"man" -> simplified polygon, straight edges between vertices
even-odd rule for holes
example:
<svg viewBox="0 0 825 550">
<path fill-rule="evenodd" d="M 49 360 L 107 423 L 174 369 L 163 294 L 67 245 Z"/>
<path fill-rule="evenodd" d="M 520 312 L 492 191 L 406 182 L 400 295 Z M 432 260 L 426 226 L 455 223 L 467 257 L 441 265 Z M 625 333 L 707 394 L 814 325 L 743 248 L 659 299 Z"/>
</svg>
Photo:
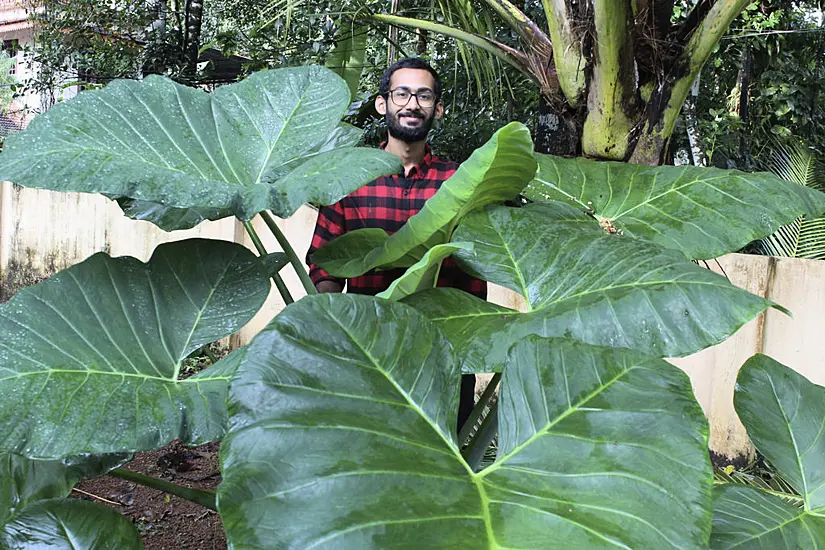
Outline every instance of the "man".
<svg viewBox="0 0 825 550">
<path fill-rule="evenodd" d="M 376 179 L 333 205 L 321 208 L 308 256 L 334 238 L 347 232 L 367 227 L 380 228 L 391 234 L 400 229 L 407 220 L 423 208 L 424 204 L 457 169 L 456 163 L 440 159 L 433 155 L 425 140 L 434 121 L 443 115 L 444 109 L 441 101 L 441 81 L 434 69 L 425 61 L 415 58 L 407 58 L 394 63 L 383 73 L 375 103 L 376 111 L 385 117 L 388 129 L 388 138 L 381 148 L 401 158 L 403 167 L 400 173 Z M 345 280 L 332 277 L 317 266 L 310 263 L 310 277 L 319 292 L 342 292 L 346 283 L 348 293 L 375 295 L 389 287 L 391 283 L 403 273 L 403 269 L 372 271 L 358 277 Z M 437 285 L 459 288 L 486 300 L 486 283 L 463 273 L 451 259 L 447 259 L 442 266 Z M 462 426 L 473 408 L 475 377 L 471 375 L 462 376 L 458 420 L 458 427 Z"/>
</svg>

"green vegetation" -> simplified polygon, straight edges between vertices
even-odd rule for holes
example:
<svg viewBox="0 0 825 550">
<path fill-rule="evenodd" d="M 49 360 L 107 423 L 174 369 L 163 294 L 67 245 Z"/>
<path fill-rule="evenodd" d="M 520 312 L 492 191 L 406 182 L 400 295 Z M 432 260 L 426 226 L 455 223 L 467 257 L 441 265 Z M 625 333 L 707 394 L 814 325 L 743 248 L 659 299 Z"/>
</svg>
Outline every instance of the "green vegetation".
<svg viewBox="0 0 825 550">
<path fill-rule="evenodd" d="M 661 357 L 694 352 L 724 339 L 772 304 L 691 263 L 690 259 L 734 250 L 747 240 L 764 237 L 801 216 L 825 213 L 825 193 L 771 176 L 667 166 L 636 168 L 632 178 L 615 176 L 631 166 L 534 155 L 528 130 L 516 122 L 499 130 L 441 189 L 399 239 L 368 237 L 369 246 L 329 243 L 337 262 L 363 270 L 400 261 L 411 266 L 405 286 L 385 298 L 347 295 L 310 295 L 284 308 L 251 343 L 196 374 L 180 379 L 190 353 L 235 331 L 256 313 L 287 262 L 299 270 L 291 245 L 276 233 L 285 254 L 257 256 L 235 243 L 195 239 L 159 245 L 149 263 L 99 254 L 21 292 L 0 308 L 0 448 L 8 475 L 0 475 L 0 544 L 11 548 L 79 542 L 84 548 L 141 547 L 136 529 L 94 504 L 60 500 L 76 480 L 117 467 L 126 453 L 161 447 L 175 438 L 187 444 L 221 439 L 221 483 L 216 494 L 181 492 L 165 480 L 133 479 L 218 509 L 232 548 L 326 547 L 381 548 L 438 547 L 463 548 L 536 547 L 724 548 L 747 539 L 777 548 L 776 524 L 759 517 L 743 531 L 737 522 L 747 498 L 780 512 L 786 548 L 815 548 L 821 539 L 823 390 L 765 357 L 752 359 L 741 373 L 736 404 L 757 445 L 805 501 L 799 509 L 756 489 L 729 487 L 716 490 L 707 450 L 708 427 L 686 375 Z M 375 151 L 354 149 L 351 128 L 339 124 L 351 94 L 346 82 L 325 68 L 271 70 L 209 96 L 158 77 L 87 92 L 39 117 L 0 152 L 0 179 L 63 191 L 102 192 L 171 209 L 209 209 L 248 220 L 257 214 L 289 216 L 300 203 L 327 204 L 397 165 Z M 454 289 L 434 289 L 431 268 L 448 252 L 470 272 L 522 294 L 529 306 L 526 314 L 487 304 Z M 499 398 L 474 434 L 455 432 L 460 372 L 501 372 Z M 702 220 L 703 238 L 688 223 L 697 208 L 711 208 L 730 224 Z M 541 191 L 536 203 L 520 208 L 502 205 L 522 190 Z M 336 178 L 319 178 L 312 162 L 323 155 Z M 254 104 L 261 123 L 255 126 L 243 106 L 268 96 L 268 106 Z M 105 125 L 86 126 L 87 116 L 100 117 L 102 104 L 109 109 Z M 497 432 L 496 461 L 482 460 Z M 751 193 L 760 193 L 772 208 L 769 216 Z M 488 391 L 474 418 L 491 403 Z"/>
</svg>

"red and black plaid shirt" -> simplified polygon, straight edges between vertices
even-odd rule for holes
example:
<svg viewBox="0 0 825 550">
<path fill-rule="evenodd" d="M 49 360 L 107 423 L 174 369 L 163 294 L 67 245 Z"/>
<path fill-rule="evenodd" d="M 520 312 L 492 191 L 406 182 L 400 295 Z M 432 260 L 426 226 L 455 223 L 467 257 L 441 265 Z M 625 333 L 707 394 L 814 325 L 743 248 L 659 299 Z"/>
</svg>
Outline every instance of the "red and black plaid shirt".
<svg viewBox="0 0 825 550">
<path fill-rule="evenodd" d="M 439 159 L 427 148 L 422 163 L 414 168 L 405 176 L 403 172 L 393 175 L 380 177 L 359 189 L 333 205 L 320 208 L 319 214 L 307 259 L 310 266 L 310 279 L 316 284 L 324 280 L 333 280 L 344 286 L 344 280 L 331 276 L 317 266 L 309 262 L 309 257 L 323 245 L 342 234 L 364 228 L 380 228 L 391 234 L 400 229 L 409 218 L 420 211 L 426 202 L 457 169 L 456 163 Z M 458 288 L 486 300 L 487 284 L 464 273 L 450 257 L 443 262 L 437 285 Z M 361 276 L 346 280 L 348 293 L 375 295 L 388 288 L 392 282 L 405 272 L 404 268 L 378 271 L 373 270 Z"/>
</svg>

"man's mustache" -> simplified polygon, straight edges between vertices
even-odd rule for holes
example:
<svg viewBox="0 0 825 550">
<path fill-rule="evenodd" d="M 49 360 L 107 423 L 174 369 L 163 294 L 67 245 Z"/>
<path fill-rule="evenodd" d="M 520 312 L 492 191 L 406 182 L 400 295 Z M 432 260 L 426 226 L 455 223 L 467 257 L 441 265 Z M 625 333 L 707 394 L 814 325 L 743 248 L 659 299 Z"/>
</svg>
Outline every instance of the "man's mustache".
<svg viewBox="0 0 825 550">
<path fill-rule="evenodd" d="M 423 119 L 427 118 L 423 115 L 425 114 L 419 111 L 402 111 L 404 112 L 399 112 L 396 116 L 399 118 L 403 116 L 413 117 L 416 118 Z"/>
</svg>

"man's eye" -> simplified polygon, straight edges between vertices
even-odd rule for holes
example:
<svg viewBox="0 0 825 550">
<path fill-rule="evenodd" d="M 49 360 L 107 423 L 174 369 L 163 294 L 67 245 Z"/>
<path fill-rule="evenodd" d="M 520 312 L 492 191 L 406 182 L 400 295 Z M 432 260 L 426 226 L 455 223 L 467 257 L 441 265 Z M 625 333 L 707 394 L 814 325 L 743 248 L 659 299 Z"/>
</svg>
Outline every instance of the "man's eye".
<svg viewBox="0 0 825 550">
<path fill-rule="evenodd" d="M 400 99 L 404 99 L 409 97 L 410 93 L 407 91 L 401 90 L 399 90 L 395 92 L 395 96 Z"/>
<path fill-rule="evenodd" d="M 418 96 L 422 101 L 431 101 L 434 99 L 434 95 L 429 93 L 419 93 Z"/>
</svg>

